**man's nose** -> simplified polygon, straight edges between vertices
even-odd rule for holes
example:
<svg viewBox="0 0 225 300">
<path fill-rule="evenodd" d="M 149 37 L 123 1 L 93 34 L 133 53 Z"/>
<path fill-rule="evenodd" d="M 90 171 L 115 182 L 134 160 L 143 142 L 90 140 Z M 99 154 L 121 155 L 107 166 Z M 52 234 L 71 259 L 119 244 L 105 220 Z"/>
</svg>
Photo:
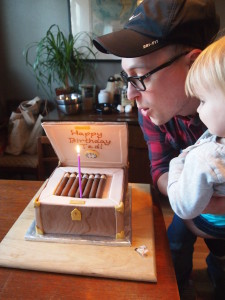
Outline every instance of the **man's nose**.
<svg viewBox="0 0 225 300">
<path fill-rule="evenodd" d="M 136 89 L 129 81 L 127 91 L 127 96 L 128 100 L 134 100 L 134 99 L 136 100 L 140 94 L 140 92 L 136 90 Z"/>
</svg>

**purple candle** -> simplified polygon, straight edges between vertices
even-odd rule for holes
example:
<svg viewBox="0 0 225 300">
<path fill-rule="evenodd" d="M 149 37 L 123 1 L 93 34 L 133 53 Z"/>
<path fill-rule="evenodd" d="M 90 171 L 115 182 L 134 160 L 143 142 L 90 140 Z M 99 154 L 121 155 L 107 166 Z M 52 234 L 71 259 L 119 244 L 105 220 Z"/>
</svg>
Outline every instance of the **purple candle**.
<svg viewBox="0 0 225 300">
<path fill-rule="evenodd" d="M 79 182 L 79 188 L 80 194 L 80 198 L 82 198 L 82 193 L 81 178 L 81 173 L 80 158 L 80 147 L 81 146 L 77 145 L 77 151 L 78 165 Z"/>
</svg>

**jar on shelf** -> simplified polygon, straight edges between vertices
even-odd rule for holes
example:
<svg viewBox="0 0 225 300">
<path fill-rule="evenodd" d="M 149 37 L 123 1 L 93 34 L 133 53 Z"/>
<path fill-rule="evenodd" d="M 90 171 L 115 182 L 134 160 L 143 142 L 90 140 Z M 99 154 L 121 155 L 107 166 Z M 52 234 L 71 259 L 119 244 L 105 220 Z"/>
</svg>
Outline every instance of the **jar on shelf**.
<svg viewBox="0 0 225 300">
<path fill-rule="evenodd" d="M 107 103 L 111 103 L 110 94 L 107 90 L 100 90 L 99 94 L 98 95 L 98 103 L 101 104 Z"/>
</svg>

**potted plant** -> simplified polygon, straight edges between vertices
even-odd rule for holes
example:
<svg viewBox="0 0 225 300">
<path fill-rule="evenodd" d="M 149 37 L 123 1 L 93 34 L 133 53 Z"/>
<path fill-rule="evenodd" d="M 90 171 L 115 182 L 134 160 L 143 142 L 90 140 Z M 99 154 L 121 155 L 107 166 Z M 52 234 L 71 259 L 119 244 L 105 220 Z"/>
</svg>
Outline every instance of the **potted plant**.
<svg viewBox="0 0 225 300">
<path fill-rule="evenodd" d="M 90 77 L 90 70 L 94 70 L 87 64 L 91 64 L 96 57 L 95 53 L 93 51 L 89 46 L 91 41 L 91 36 L 86 32 L 81 32 L 74 36 L 70 33 L 67 38 L 56 24 L 50 26 L 45 35 L 39 42 L 35 42 L 29 45 L 24 51 L 25 60 L 27 65 L 31 67 L 34 72 L 37 81 L 38 87 L 41 87 L 49 95 L 48 88 L 52 94 L 52 87 L 53 83 L 57 83 L 58 87 L 56 90 L 56 94 L 68 94 L 74 92 L 78 92 L 78 88 L 84 77 L 87 70 Z M 32 62 L 31 58 L 34 50 L 35 50 L 35 56 Z M 90 57 L 92 60 L 87 61 Z"/>
</svg>

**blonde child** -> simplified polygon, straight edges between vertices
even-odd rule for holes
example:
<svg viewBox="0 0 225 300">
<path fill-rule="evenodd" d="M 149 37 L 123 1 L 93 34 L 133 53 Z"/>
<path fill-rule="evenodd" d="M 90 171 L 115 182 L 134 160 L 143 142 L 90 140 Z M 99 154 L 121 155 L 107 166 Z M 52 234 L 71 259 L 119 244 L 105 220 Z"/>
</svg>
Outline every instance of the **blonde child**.
<svg viewBox="0 0 225 300">
<path fill-rule="evenodd" d="M 187 148 L 177 157 L 171 160 L 169 172 L 168 191 L 168 196 L 173 210 L 181 219 L 187 219 L 186 223 L 191 230 L 197 235 L 206 238 L 225 238 L 225 215 L 204 214 L 204 211 L 210 201 L 212 196 L 225 197 L 225 36 L 210 45 L 200 54 L 191 67 L 186 80 L 185 87 L 187 95 L 198 98 L 201 101 L 197 111 L 202 122 L 206 125 L 208 129 L 193 146 Z M 218 198 L 218 201 L 224 200 Z"/>
</svg>

